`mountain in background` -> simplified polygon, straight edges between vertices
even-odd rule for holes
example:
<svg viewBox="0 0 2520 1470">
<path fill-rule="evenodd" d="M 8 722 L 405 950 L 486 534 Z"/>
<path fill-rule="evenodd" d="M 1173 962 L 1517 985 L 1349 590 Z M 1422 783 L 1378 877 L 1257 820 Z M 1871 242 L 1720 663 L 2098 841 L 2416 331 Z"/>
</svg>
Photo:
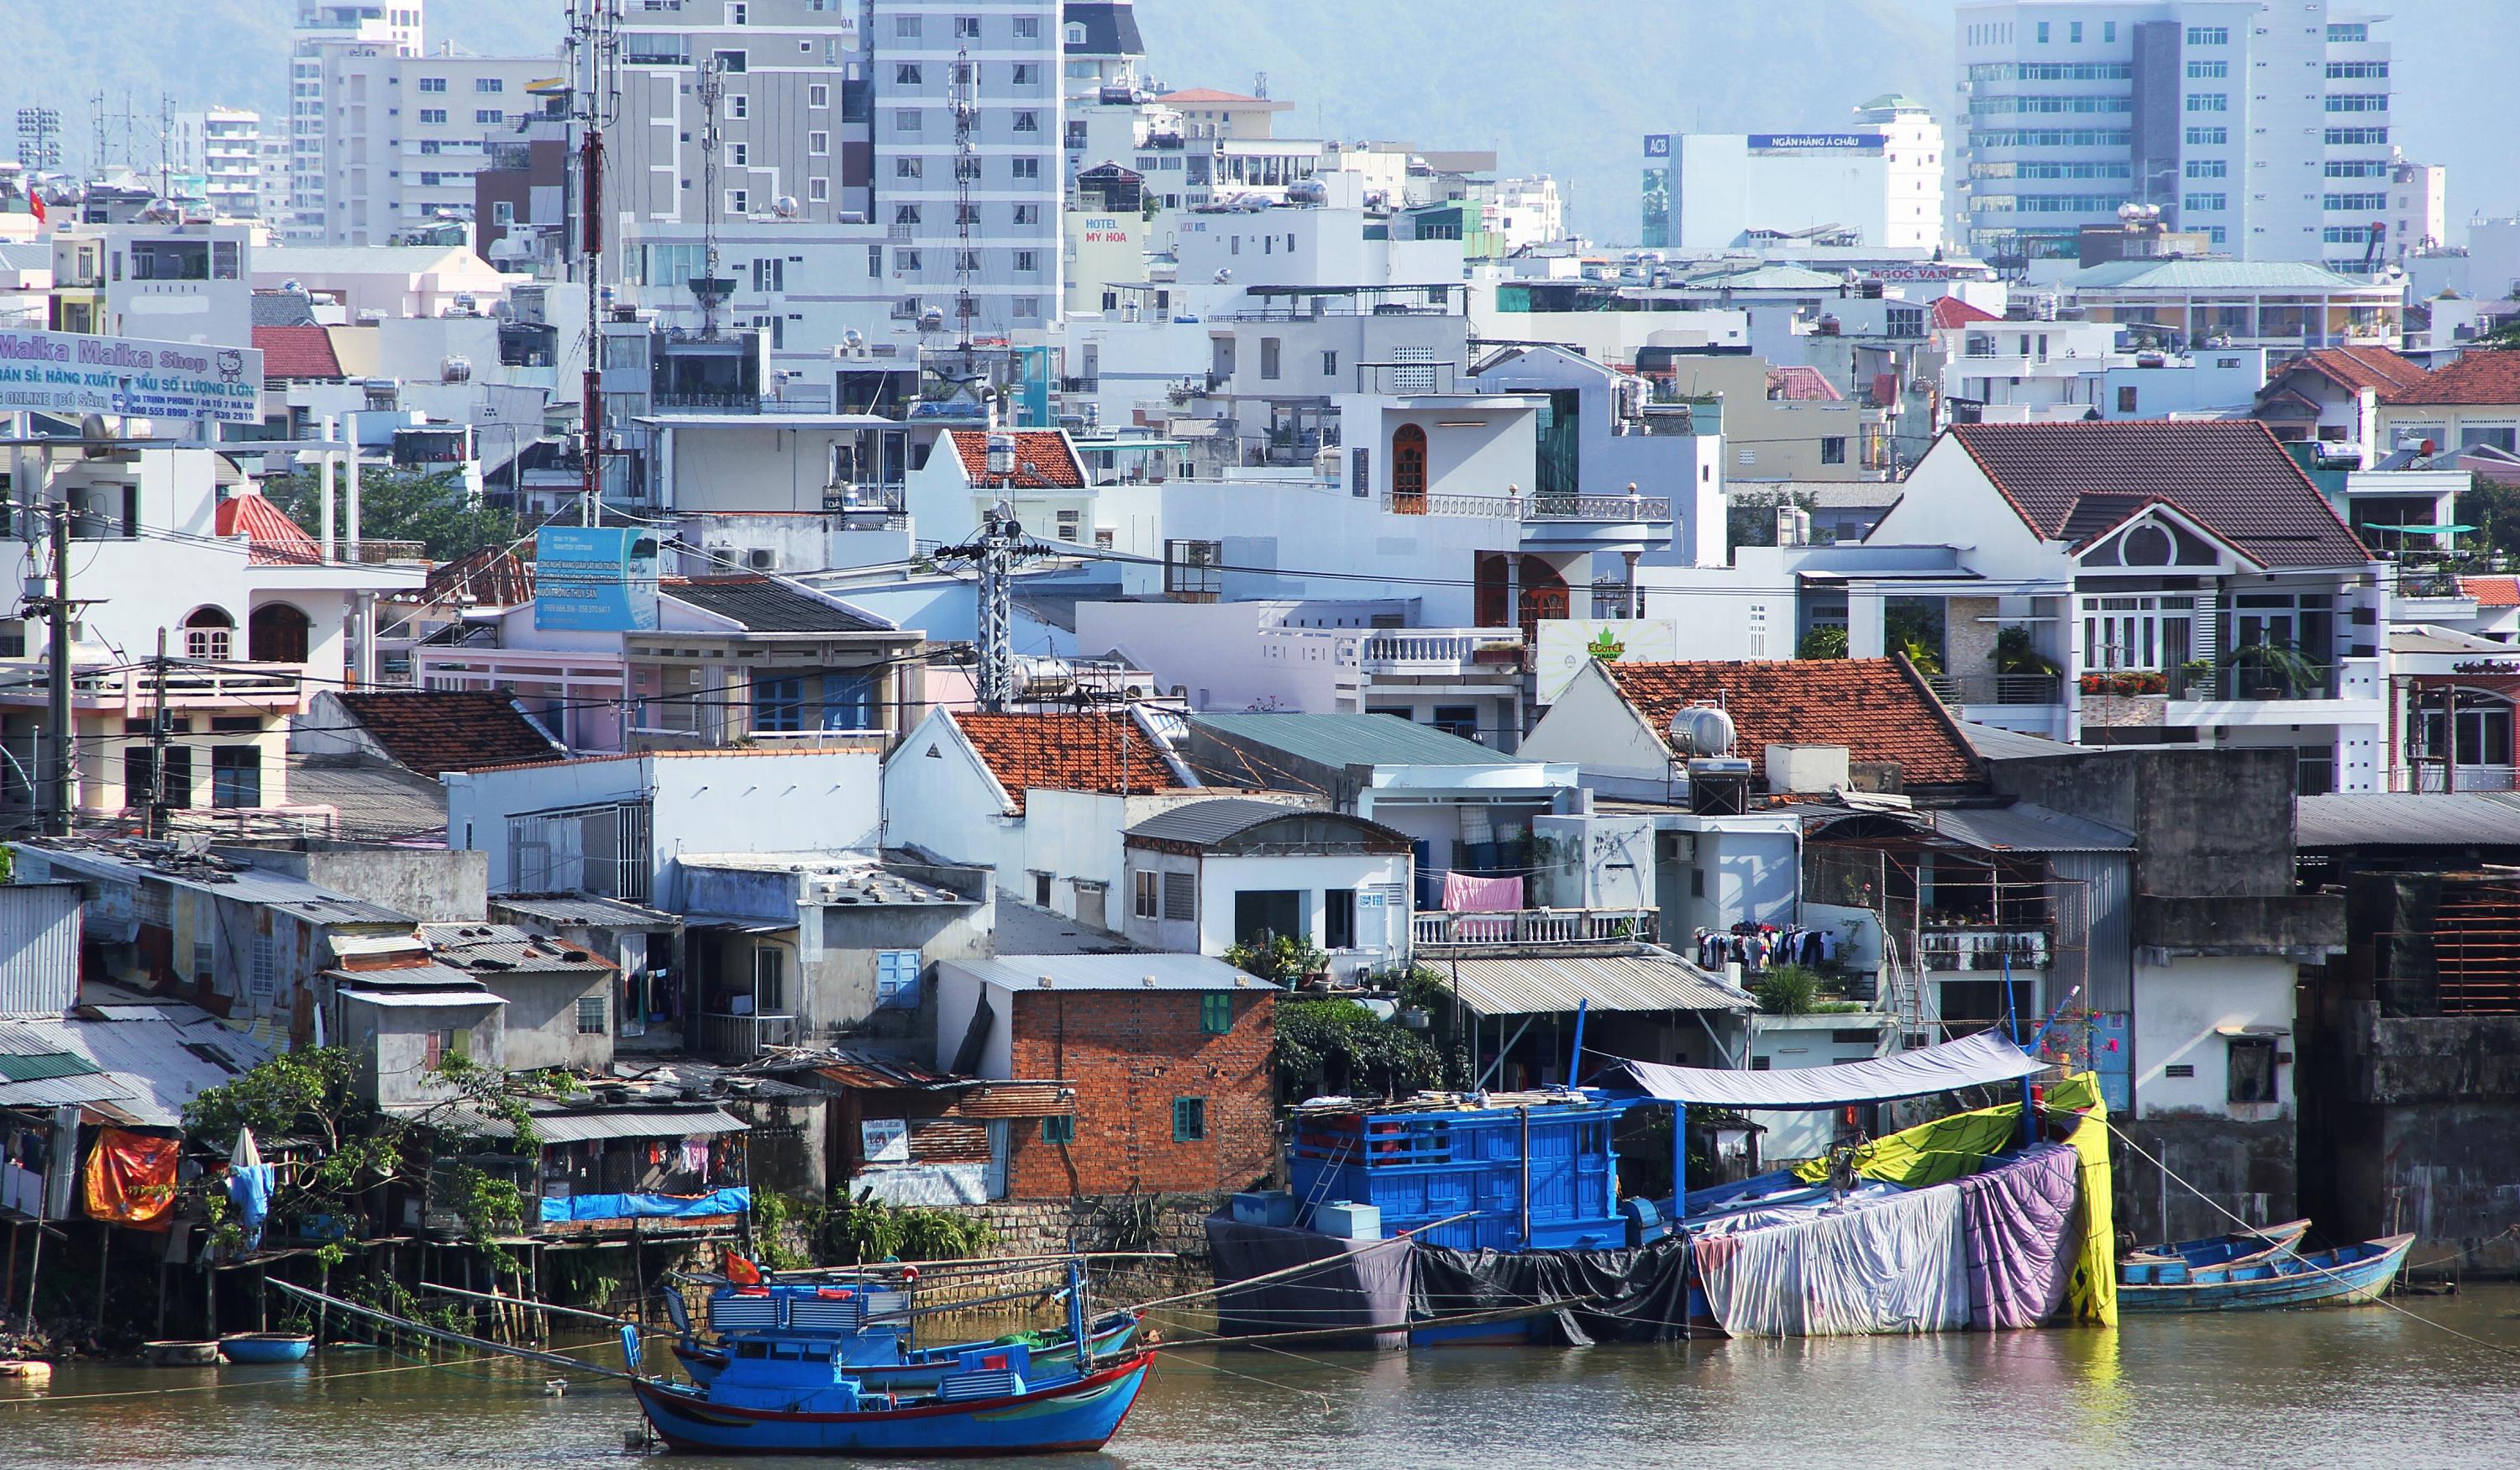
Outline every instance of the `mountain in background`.
<svg viewBox="0 0 2520 1470">
<path fill-rule="evenodd" d="M 1287 135 L 1406 140 L 1426 148 L 1496 149 L 1507 172 L 1551 172 L 1560 179 L 1576 228 L 1612 244 L 1635 238 L 1643 133 L 1823 128 L 1846 123 L 1854 107 L 1884 92 L 1904 92 L 1952 118 L 1954 0 L 1137 0 L 1152 74 L 1168 84 L 1248 91 L 1263 72 L 1271 95 L 1295 105 L 1280 121 Z M 155 165 L 158 95 L 171 93 L 179 110 L 222 102 L 285 118 L 292 4 L 277 0 L 8 0 L 14 67 L 0 91 L 0 115 L 31 103 L 59 108 L 73 163 L 93 153 L 89 95 L 103 88 L 115 114 L 109 154 L 119 161 L 125 91 L 136 111 L 134 161 Z M 2398 0 L 2384 33 L 2395 43 L 2398 140 L 2411 157 L 2450 164 L 2452 238 L 2471 213 L 2520 210 L 2520 156 L 2493 125 L 2502 79 L 2520 74 L 2520 24 L 2511 23 L 2514 0 Z M 429 37 L 480 54 L 551 54 L 560 40 L 561 0 L 428 0 Z"/>
</svg>

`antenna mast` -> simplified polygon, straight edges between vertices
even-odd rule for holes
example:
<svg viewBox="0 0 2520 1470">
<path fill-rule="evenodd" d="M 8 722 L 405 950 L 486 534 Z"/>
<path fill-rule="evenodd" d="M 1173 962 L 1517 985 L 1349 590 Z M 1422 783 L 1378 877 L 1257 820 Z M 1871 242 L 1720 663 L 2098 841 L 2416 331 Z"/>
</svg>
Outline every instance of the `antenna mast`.
<svg viewBox="0 0 2520 1470">
<path fill-rule="evenodd" d="M 714 57 L 701 67 L 698 95 L 704 116 L 700 136 L 703 184 L 703 278 L 690 285 L 701 308 L 703 336 L 714 337 L 718 332 L 718 309 L 728 294 L 718 281 L 718 256 L 715 230 L 718 209 L 717 169 L 721 136 L 719 116 L 722 97 L 724 63 Z"/>
<path fill-rule="evenodd" d="M 978 311 L 971 288 L 975 258 L 971 245 L 971 228 L 975 218 L 971 195 L 979 168 L 975 136 L 977 129 L 976 74 L 966 48 L 958 50 L 948 98 L 955 129 L 957 200 L 956 306 L 958 347 L 967 380 L 975 373 L 972 326 Z"/>
<path fill-rule="evenodd" d="M 581 524 L 595 524 L 601 500 L 604 436 L 600 368 L 600 302 L 602 284 L 605 130 L 617 113 L 617 0 L 568 0 L 568 40 L 577 89 L 571 115 L 581 128 L 579 151 L 581 280 L 587 290 L 585 353 L 582 385 L 582 439 Z"/>
</svg>

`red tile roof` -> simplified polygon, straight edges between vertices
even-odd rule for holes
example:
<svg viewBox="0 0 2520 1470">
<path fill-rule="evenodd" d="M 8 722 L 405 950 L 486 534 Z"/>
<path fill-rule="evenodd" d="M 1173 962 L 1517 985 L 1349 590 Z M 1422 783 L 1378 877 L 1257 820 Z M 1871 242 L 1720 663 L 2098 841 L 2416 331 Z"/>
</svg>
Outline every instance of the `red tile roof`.
<svg viewBox="0 0 2520 1470">
<path fill-rule="evenodd" d="M 2315 350 L 2289 364 L 2284 371 L 2299 369 L 2313 372 L 2350 390 L 2371 387 L 2385 393 L 2419 382 L 2426 375 L 2424 368 L 2407 357 L 2384 347 L 2339 347 Z"/>
<path fill-rule="evenodd" d="M 1947 295 L 1934 299 L 1930 308 L 1931 325 L 1937 329 L 1958 328 L 1981 322 L 2002 321 L 2002 316 L 1978 307 L 1958 296 Z"/>
<path fill-rule="evenodd" d="M 315 379 L 339 380 L 345 377 L 326 328 L 319 326 L 257 326 L 251 330 L 252 346 L 264 354 L 264 379 Z"/>
<path fill-rule="evenodd" d="M 2460 583 L 2462 591 L 2477 601 L 2480 606 L 2504 607 L 2520 606 L 2520 577 L 2508 575 L 2463 576 Z"/>
<path fill-rule="evenodd" d="M 1083 488 L 1086 484 L 1082 467 L 1064 436 L 1055 429 L 1000 430 L 1015 440 L 1016 464 L 1012 476 L 991 476 L 987 467 L 987 431 L 959 429 L 952 431 L 954 442 L 968 475 L 976 486 L 991 488 Z"/>
<path fill-rule="evenodd" d="M 2335 567 L 2366 563 L 2369 555 L 2262 422 L 2244 421 L 2137 421 L 1957 425 L 1950 431 L 2022 518 L 2045 539 L 2075 541 L 2121 521 L 2148 500 L 2167 503 L 2266 567 Z"/>
<path fill-rule="evenodd" d="M 488 607 L 513 607 L 533 601 L 533 568 L 511 551 L 494 548 L 483 548 L 433 567 L 426 581 L 420 601 L 431 604 L 468 600 L 472 604 Z"/>
<path fill-rule="evenodd" d="M 435 777 L 444 772 L 487 769 L 550 761 L 563 752 L 504 694 L 480 691 L 412 690 L 387 692 L 343 692 L 338 696 L 343 709 L 397 764 L 423 776 Z"/>
<path fill-rule="evenodd" d="M 2393 404 L 2499 405 L 2520 405 L 2520 350 L 2475 350 L 2449 365 L 2384 394 L 2386 401 Z"/>
<path fill-rule="evenodd" d="M 1023 813 L 1027 789 L 1035 787 L 1106 793 L 1145 792 L 1177 788 L 1179 780 L 1142 729 L 1125 713 L 956 714 L 953 721 L 1009 793 L 1015 814 Z"/>
<path fill-rule="evenodd" d="M 214 533 L 219 537 L 248 536 L 249 543 L 249 563 L 314 565 L 322 560 L 320 545 L 275 505 L 256 491 L 243 490 L 219 502 L 214 512 Z"/>
<path fill-rule="evenodd" d="M 1736 751 L 1757 764 L 1769 743 L 1845 745 L 1853 762 L 1897 762 L 1904 787 L 1965 784 L 1982 778 L 1976 758 L 1941 704 L 1892 659 L 1642 662 L 1601 664 L 1624 697 L 1661 736 L 1676 712 L 1688 704 L 1721 703 L 1736 727 Z"/>
<path fill-rule="evenodd" d="M 1769 398 L 1781 401 L 1840 401 L 1844 396 L 1819 368 L 1802 365 L 1769 368 L 1767 378 Z"/>
</svg>

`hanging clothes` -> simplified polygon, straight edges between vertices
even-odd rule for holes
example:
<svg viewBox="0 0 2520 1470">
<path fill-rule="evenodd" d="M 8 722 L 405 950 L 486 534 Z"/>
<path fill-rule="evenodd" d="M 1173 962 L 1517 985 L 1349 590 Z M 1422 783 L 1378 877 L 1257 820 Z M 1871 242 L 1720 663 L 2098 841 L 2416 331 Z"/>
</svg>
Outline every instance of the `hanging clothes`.
<svg viewBox="0 0 2520 1470">
<path fill-rule="evenodd" d="M 1445 874 L 1443 907 L 1447 912 L 1462 913 L 1512 912 L 1523 908 L 1523 879 L 1520 875 L 1489 877 L 1453 869 Z"/>
<path fill-rule="evenodd" d="M 180 1148 L 178 1140 L 109 1128 L 103 1131 L 88 1158 L 84 1178 L 84 1200 L 87 1214 L 93 1219 L 139 1228 L 164 1230 L 170 1226 Z"/>
<path fill-rule="evenodd" d="M 705 1184 L 710 1175 L 710 1151 L 708 1138 L 699 1135 L 683 1138 L 680 1147 L 680 1162 L 684 1172 L 697 1174 Z"/>
</svg>

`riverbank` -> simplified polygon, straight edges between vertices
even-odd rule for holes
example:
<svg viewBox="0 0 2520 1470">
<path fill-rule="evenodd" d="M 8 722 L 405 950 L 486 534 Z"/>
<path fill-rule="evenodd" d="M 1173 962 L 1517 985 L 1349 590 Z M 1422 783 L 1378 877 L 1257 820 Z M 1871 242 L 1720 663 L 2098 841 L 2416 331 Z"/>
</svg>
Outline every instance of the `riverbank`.
<svg viewBox="0 0 2520 1470">
<path fill-rule="evenodd" d="M 2117 1329 L 1554 1350 L 1448 1350 L 1382 1356 L 1198 1351 L 1167 1355 L 1109 1454 L 1059 1463 L 1192 1470 L 1243 1462 L 1472 1470 L 1742 1467 L 1849 1460 L 1895 1470 L 2243 1464 L 2258 1470 L 2387 1464 L 2463 1469 L 2507 1466 L 2520 1388 L 2511 1359 L 2380 1306 L 2317 1312 L 2145 1319 Z M 12 1470 L 264 1470 L 276 1464 L 358 1464 L 365 1470 L 440 1470 L 445 1464 L 617 1467 L 633 1411 L 620 1395 L 589 1386 L 551 1399 L 541 1366 L 491 1360 L 419 1366 L 390 1355 L 332 1353 L 302 1368 L 171 1370 L 69 1364 L 43 1397 L 0 1392 L 0 1435 Z M 2520 1289 L 2498 1284 L 2404 1305 L 2440 1324 L 2520 1353 Z"/>
</svg>

